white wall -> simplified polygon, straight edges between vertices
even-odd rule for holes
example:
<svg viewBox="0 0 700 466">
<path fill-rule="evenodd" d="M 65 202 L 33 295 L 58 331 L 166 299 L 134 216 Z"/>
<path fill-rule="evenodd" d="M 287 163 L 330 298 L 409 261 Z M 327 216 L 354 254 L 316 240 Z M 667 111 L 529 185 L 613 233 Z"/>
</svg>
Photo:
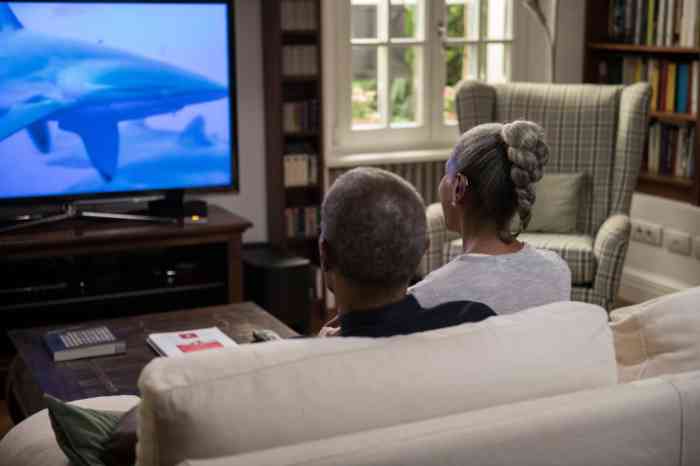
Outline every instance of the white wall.
<svg viewBox="0 0 700 466">
<path fill-rule="evenodd" d="M 623 299 L 633 302 L 643 301 L 664 294 L 692 286 L 700 285 L 700 260 L 693 256 L 683 256 L 670 252 L 664 247 L 656 247 L 632 241 L 627 257 L 620 294 Z M 687 204 L 642 194 L 634 194 L 631 215 L 635 218 L 661 225 L 665 229 L 669 228 L 689 233 L 691 237 L 700 236 L 700 208 Z"/>
<path fill-rule="evenodd" d="M 204 198 L 211 203 L 219 205 L 234 213 L 246 218 L 255 225 L 245 233 L 243 238 L 245 242 L 267 241 L 267 226 L 265 158 L 263 72 L 260 1 L 256 0 L 236 0 L 236 61 L 238 133 L 239 170 L 240 176 L 240 191 L 236 194 L 220 194 L 208 195 Z"/>
<path fill-rule="evenodd" d="M 559 0 L 556 60 L 556 82 L 563 83 L 574 83 L 581 82 L 583 74 L 583 47 L 585 8 L 585 2 L 580 0 Z M 546 81 L 549 62 L 549 48 L 542 28 L 533 15 L 516 1 L 515 33 L 522 46 L 518 45 L 518 50 L 525 50 L 523 56 L 514 56 L 513 80 L 540 82 Z M 552 0 L 541 0 L 543 10 L 549 21 L 552 14 Z"/>
<path fill-rule="evenodd" d="M 700 285 L 700 261 L 692 256 L 683 256 L 669 252 L 665 247 L 654 247 L 632 241 L 629 249 L 625 266 L 620 294 L 623 299 L 633 302 L 638 302 L 691 286 Z M 559 0 L 559 8 L 557 60 L 557 82 L 583 82 L 583 58 L 585 35 L 585 2 L 578 0 Z M 687 232 L 694 236 L 700 235 L 700 208 L 691 205 L 642 194 L 634 194 L 632 204 L 631 213 L 632 219 L 639 219 L 658 224 L 663 227 Z M 527 28 L 522 35 L 528 44 L 528 60 L 531 64 L 526 69 L 524 79 L 534 81 L 544 81 L 546 77 L 547 55 L 543 52 L 546 42 L 539 26 L 527 15 Z M 547 7 L 551 6 L 551 0 L 544 0 L 543 4 Z"/>
</svg>

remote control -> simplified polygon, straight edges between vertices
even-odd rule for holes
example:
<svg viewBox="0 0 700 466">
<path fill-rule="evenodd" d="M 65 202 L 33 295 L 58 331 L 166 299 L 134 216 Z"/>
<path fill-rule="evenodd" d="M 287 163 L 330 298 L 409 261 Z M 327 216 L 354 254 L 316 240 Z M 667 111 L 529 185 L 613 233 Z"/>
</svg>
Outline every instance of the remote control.
<svg viewBox="0 0 700 466">
<path fill-rule="evenodd" d="M 253 332 L 253 337 L 255 342 L 269 341 L 278 340 L 282 339 L 277 333 L 272 330 L 268 329 L 254 329 Z"/>
</svg>

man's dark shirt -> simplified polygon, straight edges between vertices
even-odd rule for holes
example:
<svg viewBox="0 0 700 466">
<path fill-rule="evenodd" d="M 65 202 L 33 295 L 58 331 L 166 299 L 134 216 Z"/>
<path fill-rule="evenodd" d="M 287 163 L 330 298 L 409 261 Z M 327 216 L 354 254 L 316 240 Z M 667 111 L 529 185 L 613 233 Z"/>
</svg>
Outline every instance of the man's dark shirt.
<svg viewBox="0 0 700 466">
<path fill-rule="evenodd" d="M 412 295 L 408 295 L 400 301 L 382 307 L 345 313 L 340 318 L 341 336 L 386 337 L 425 331 L 462 324 L 469 322 L 477 322 L 496 315 L 489 307 L 481 303 L 468 301 L 458 301 L 445 303 L 430 309 L 422 308 Z"/>
</svg>

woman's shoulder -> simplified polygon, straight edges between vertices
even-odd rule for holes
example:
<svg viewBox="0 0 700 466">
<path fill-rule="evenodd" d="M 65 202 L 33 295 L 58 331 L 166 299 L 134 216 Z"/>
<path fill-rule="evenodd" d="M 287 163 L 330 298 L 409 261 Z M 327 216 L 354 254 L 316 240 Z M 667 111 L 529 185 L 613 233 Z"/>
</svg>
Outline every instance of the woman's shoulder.
<svg viewBox="0 0 700 466">
<path fill-rule="evenodd" d="M 555 270 L 558 272 L 570 273 L 570 269 L 566 261 L 562 258 L 560 254 L 554 251 L 535 247 L 530 245 L 526 245 L 533 257 L 550 265 Z"/>
</svg>

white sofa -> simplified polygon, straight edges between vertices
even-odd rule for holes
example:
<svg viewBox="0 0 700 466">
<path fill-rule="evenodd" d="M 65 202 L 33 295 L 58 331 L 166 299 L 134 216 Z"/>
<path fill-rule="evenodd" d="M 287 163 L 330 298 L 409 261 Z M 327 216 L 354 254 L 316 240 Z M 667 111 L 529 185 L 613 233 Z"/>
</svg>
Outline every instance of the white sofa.
<svg viewBox="0 0 700 466">
<path fill-rule="evenodd" d="M 141 375 L 141 421 L 137 451 L 138 465 L 184 465 L 197 466 L 306 464 L 311 465 L 468 464 L 491 465 L 700 465 L 700 371 L 700 340 L 700 288 L 614 312 L 610 325 L 602 308 L 582 303 L 559 303 L 473 324 L 389 339 L 355 339 L 302 340 L 252 345 L 176 359 L 157 359 Z M 16 426 L 0 443 L 0 466 L 65 465 L 67 461 L 53 440 L 44 411 Z M 99 400 L 103 408 L 127 410 L 136 400 L 122 398 Z"/>
</svg>

